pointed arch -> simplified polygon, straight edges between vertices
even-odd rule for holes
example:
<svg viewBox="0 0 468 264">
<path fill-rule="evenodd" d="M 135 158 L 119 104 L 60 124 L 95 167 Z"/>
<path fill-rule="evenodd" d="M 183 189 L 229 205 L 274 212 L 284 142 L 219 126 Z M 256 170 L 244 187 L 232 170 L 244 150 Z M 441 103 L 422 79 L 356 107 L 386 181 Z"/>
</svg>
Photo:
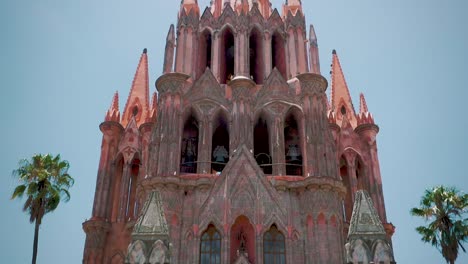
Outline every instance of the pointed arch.
<svg viewBox="0 0 468 264">
<path fill-rule="evenodd" d="M 370 193 L 370 188 L 369 178 L 366 173 L 365 166 L 361 156 L 358 154 L 356 154 L 355 161 L 355 171 L 357 183 L 357 189 L 360 190 L 365 190 Z"/>
<path fill-rule="evenodd" d="M 272 158 L 270 146 L 270 132 L 269 128 L 270 120 L 267 115 L 264 111 L 260 111 L 257 116 L 254 125 L 253 137 L 254 141 L 254 156 L 256 160 L 258 165 L 263 169 L 264 174 L 271 175 L 272 173 Z"/>
<path fill-rule="evenodd" d="M 220 70 L 220 84 L 227 84 L 235 75 L 235 43 L 234 30 L 228 25 L 222 29 L 220 36 L 220 62 L 219 66 Z"/>
<path fill-rule="evenodd" d="M 197 173 L 198 152 L 198 148 L 199 136 L 200 133 L 198 120 L 195 116 L 192 108 L 184 122 L 182 133 L 181 146 L 181 156 L 180 173 Z"/>
<path fill-rule="evenodd" d="M 288 79 L 286 71 L 286 55 L 285 40 L 281 33 L 276 30 L 275 30 L 272 36 L 271 41 L 271 54 L 272 68 L 276 67 L 283 77 L 283 78 L 287 80 Z"/>
<path fill-rule="evenodd" d="M 250 76 L 253 81 L 257 84 L 263 84 L 264 78 L 265 69 L 265 64 L 263 46 L 264 48 L 263 41 L 263 36 L 260 30 L 255 26 L 251 30 L 249 36 L 249 56 Z"/>
<path fill-rule="evenodd" d="M 286 175 L 292 175 L 299 176 L 303 175 L 303 153 L 304 145 L 303 147 L 302 122 L 302 117 L 301 110 L 295 107 L 291 107 L 285 116 L 284 123 L 284 141 L 286 168 Z"/>
<path fill-rule="evenodd" d="M 198 61 L 197 76 L 198 78 L 204 73 L 206 68 L 212 68 L 212 50 L 213 46 L 212 33 L 209 28 L 205 28 L 199 35 L 199 41 L 198 50 L 199 48 L 198 57 Z"/>
<path fill-rule="evenodd" d="M 200 240 L 200 246 L 199 250 L 200 256 L 200 264 L 221 264 L 221 235 L 214 225 L 210 224 L 207 228 L 202 234 Z"/>
<path fill-rule="evenodd" d="M 217 172 L 221 172 L 229 161 L 230 145 L 230 140 L 229 123 L 228 114 L 223 110 L 219 110 L 214 119 L 212 123 L 213 124 L 212 129 L 213 133 L 212 138 L 211 161 L 211 170 Z"/>
<path fill-rule="evenodd" d="M 342 201 L 343 211 L 343 219 L 345 219 L 345 221 L 349 223 L 351 219 L 351 217 L 353 206 L 351 179 L 349 172 L 347 160 L 344 156 L 341 156 L 339 164 L 339 169 L 340 175 L 342 182 L 346 189 L 346 194 L 344 200 Z"/>
<path fill-rule="evenodd" d="M 286 263 L 286 254 L 285 237 L 283 233 L 282 234 L 276 225 L 277 224 L 273 224 L 264 234 L 263 239 L 263 258 L 265 264 L 282 264 Z"/>
<path fill-rule="evenodd" d="M 136 199 L 136 195 L 138 180 L 140 172 L 141 161 L 139 156 L 137 152 L 133 158 L 129 166 L 130 166 L 130 174 L 128 188 L 127 193 L 128 191 L 126 210 L 126 214 L 127 218 L 134 219 L 137 217 L 136 205 L 137 201 Z"/>
</svg>

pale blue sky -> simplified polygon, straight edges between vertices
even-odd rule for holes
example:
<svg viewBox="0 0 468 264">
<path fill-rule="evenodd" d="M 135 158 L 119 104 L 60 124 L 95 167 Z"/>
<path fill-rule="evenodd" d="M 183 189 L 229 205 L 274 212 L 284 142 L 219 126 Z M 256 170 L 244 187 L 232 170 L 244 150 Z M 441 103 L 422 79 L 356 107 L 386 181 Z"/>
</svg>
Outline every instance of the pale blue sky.
<svg viewBox="0 0 468 264">
<path fill-rule="evenodd" d="M 175 23 L 180 0 L 97 1 L 93 0 L 68 1 L 58 0 L 1 0 L 0 5 L 0 73 L 2 84 L 0 103 L 1 122 L 0 199 L 2 214 L 0 222 L 0 255 L 3 263 L 30 263 L 32 249 L 33 227 L 21 209 L 23 202 L 8 200 L 16 183 L 10 175 L 19 159 L 43 152 L 59 153 L 71 163 L 70 173 L 76 178 L 71 201 L 45 217 L 40 233 L 38 263 L 81 263 L 85 237 L 80 224 L 91 214 L 102 133 L 98 129 L 116 89 L 121 93 L 120 105 L 124 106 L 141 51 L 147 47 L 150 63 L 151 91 L 155 91 L 154 82 L 161 73 L 165 38 L 170 24 Z M 332 48 L 337 50 L 356 107 L 359 93 L 365 92 L 368 105 L 381 129 L 378 139 L 380 161 L 388 218 L 397 228 L 393 240 L 396 259 L 399 263 L 417 263 L 434 264 L 445 263 L 439 253 L 429 245 L 421 243 L 414 229 L 420 222 L 409 215 L 409 209 L 417 204 L 425 188 L 438 184 L 452 185 L 468 192 L 467 168 L 468 125 L 466 100 L 468 96 L 468 15 L 468 2 L 464 0 L 398 0 L 390 1 L 360 0 L 356 1 L 342 0 L 328 1 L 304 0 L 304 8 L 308 24 L 313 23 L 318 37 L 323 75 L 329 79 Z M 462 252 L 457 263 L 468 263 L 468 255 Z M 199 1 L 202 8 L 208 4 L 209 0 Z M 275 0 L 272 4 L 279 9 L 281 1 Z"/>
</svg>

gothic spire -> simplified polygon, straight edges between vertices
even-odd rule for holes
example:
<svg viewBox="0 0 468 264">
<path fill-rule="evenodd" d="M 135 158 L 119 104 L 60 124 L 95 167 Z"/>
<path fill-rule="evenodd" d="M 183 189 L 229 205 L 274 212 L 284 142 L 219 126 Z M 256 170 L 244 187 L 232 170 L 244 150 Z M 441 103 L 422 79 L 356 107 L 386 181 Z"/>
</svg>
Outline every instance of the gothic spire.
<svg viewBox="0 0 468 264">
<path fill-rule="evenodd" d="M 120 121 L 119 100 L 119 98 L 118 91 L 116 91 L 113 97 L 111 105 L 106 114 L 105 121 L 121 122 Z"/>
<path fill-rule="evenodd" d="M 344 76 L 338 56 L 335 49 L 333 51 L 333 55 L 331 77 L 332 86 L 331 93 L 331 102 L 332 107 L 338 115 L 340 117 L 346 115 L 349 121 L 354 128 L 356 125 L 355 110 L 352 101 L 346 81 Z"/>
<path fill-rule="evenodd" d="M 361 93 L 360 96 L 360 109 L 359 113 L 356 118 L 357 120 L 357 125 L 366 124 L 374 124 L 374 120 L 372 114 L 369 112 L 365 98 L 363 93 Z"/>
<path fill-rule="evenodd" d="M 134 115 L 138 125 L 139 125 L 145 121 L 149 106 L 149 85 L 148 66 L 147 49 L 144 49 L 142 54 L 135 74 L 130 92 L 124 109 L 122 121 L 122 125 L 125 127 L 130 121 Z"/>
<path fill-rule="evenodd" d="M 368 109 L 366 101 L 363 93 L 361 93 L 360 96 L 360 113 L 364 113 L 368 112 Z"/>
</svg>

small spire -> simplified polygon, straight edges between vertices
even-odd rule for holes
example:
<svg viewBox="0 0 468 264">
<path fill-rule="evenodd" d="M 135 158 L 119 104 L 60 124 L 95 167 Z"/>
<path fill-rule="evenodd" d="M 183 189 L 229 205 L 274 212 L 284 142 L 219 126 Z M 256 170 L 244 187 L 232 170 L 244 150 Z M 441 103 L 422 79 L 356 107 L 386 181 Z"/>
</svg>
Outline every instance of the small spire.
<svg viewBox="0 0 468 264">
<path fill-rule="evenodd" d="M 310 34 L 309 39 L 309 53 L 310 69 L 311 73 L 320 74 L 320 67 L 319 52 L 316 34 L 313 25 L 310 25 L 310 29 L 309 34 Z"/>
<path fill-rule="evenodd" d="M 349 121 L 354 128 L 356 125 L 356 119 L 355 117 L 356 113 L 352 101 L 348 87 L 344 76 L 338 56 L 336 50 L 333 50 L 332 54 L 333 54 L 332 66 L 331 77 L 332 84 L 331 95 L 332 107 L 336 112 L 337 114 L 341 114 L 341 116 L 347 116 Z"/>
<path fill-rule="evenodd" d="M 143 50 L 143 54 L 147 54 L 147 48 L 144 48 Z"/>
<path fill-rule="evenodd" d="M 171 24 L 170 28 L 167 35 L 166 42 L 165 53 L 163 69 L 163 74 L 170 73 L 173 69 L 175 49 L 176 40 L 175 39 L 175 29 L 173 24 Z"/>
<path fill-rule="evenodd" d="M 367 113 L 368 111 L 368 109 L 366 101 L 363 93 L 361 93 L 360 96 L 360 111 L 361 115 L 363 113 Z"/>
<path fill-rule="evenodd" d="M 372 115 L 368 110 L 367 104 L 363 93 L 361 93 L 360 96 L 360 111 L 358 115 L 356 117 L 357 121 L 357 125 L 368 124 L 374 124 L 374 119 Z"/>
<path fill-rule="evenodd" d="M 149 106 L 149 86 L 148 63 L 147 51 L 148 50 L 144 49 L 139 62 L 133 81 L 132 85 L 124 110 L 122 118 L 122 124 L 125 128 L 132 118 L 135 117 L 138 125 L 145 121 Z"/>
<path fill-rule="evenodd" d="M 116 91 L 113 97 L 111 105 L 106 114 L 105 121 L 121 122 L 120 121 L 119 100 L 119 98 L 118 91 Z"/>
</svg>

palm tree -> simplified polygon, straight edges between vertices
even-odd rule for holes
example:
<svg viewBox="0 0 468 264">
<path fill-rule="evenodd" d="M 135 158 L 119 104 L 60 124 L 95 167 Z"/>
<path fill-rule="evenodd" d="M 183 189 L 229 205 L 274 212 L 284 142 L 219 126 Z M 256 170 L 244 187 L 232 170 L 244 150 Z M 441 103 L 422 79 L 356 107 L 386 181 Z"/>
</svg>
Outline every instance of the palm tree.
<svg viewBox="0 0 468 264">
<path fill-rule="evenodd" d="M 465 218 L 468 211 L 468 194 L 463 194 L 456 189 L 442 186 L 438 186 L 430 190 L 426 190 L 424 195 L 421 200 L 420 207 L 412 208 L 410 213 L 414 216 L 419 216 L 424 218 L 426 222 L 429 222 L 427 226 L 420 226 L 416 228 L 417 232 L 422 235 L 422 242 L 430 243 L 439 250 L 447 262 L 453 264 L 458 256 L 460 247 L 465 253 L 466 251 L 462 244 L 468 240 L 468 218 Z"/>
<path fill-rule="evenodd" d="M 69 165 L 68 161 L 60 159 L 60 154 L 54 157 L 50 154 L 44 155 L 40 154 L 36 154 L 30 160 L 24 159 L 19 162 L 19 168 L 13 171 L 13 175 L 18 178 L 19 184 L 15 189 L 12 195 L 11 199 L 20 198 L 25 194 L 27 199 L 23 207 L 23 211 L 27 211 L 30 216 L 30 222 L 35 224 L 35 229 L 33 247 L 32 263 L 36 264 L 38 241 L 39 227 L 45 214 L 54 211 L 58 206 L 62 198 L 66 201 L 70 201 L 70 194 L 68 190 L 74 183 L 73 178 L 68 173 Z"/>
</svg>

